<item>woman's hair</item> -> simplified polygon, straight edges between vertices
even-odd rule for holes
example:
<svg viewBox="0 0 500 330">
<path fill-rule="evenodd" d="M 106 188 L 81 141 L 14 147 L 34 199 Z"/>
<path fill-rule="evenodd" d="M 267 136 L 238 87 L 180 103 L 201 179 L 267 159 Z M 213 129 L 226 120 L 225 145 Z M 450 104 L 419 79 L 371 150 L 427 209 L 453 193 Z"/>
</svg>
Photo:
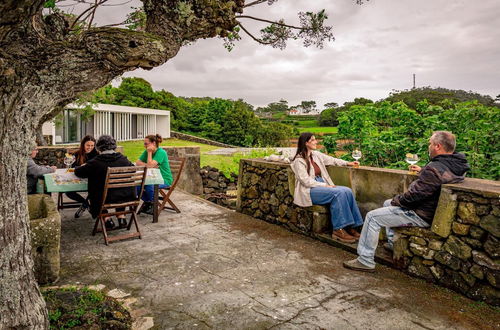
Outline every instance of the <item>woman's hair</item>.
<svg viewBox="0 0 500 330">
<path fill-rule="evenodd" d="M 95 143 L 96 142 L 95 138 L 91 135 L 86 135 L 81 141 L 80 146 L 77 152 L 76 153 L 76 164 L 79 165 L 86 163 L 87 159 L 87 155 L 85 151 L 85 146 L 86 142 L 91 141 Z"/>
<path fill-rule="evenodd" d="M 147 135 L 145 138 L 149 140 L 152 143 L 156 143 L 156 147 L 159 147 L 161 143 L 163 140 L 162 136 L 158 134 L 154 135 Z"/>
<path fill-rule="evenodd" d="M 100 152 L 101 152 L 109 150 L 115 150 L 117 146 L 116 141 L 112 136 L 108 135 L 101 135 L 97 141 L 96 145 L 96 149 Z"/>
<path fill-rule="evenodd" d="M 303 132 L 300 136 L 298 140 L 297 149 L 296 153 L 293 159 L 294 160 L 298 157 L 296 156 L 300 156 L 306 161 L 307 167 L 307 172 L 309 173 L 311 165 L 310 162 L 309 158 L 307 155 L 308 150 L 306 144 L 313 136 L 313 133 L 307 132 Z"/>
</svg>

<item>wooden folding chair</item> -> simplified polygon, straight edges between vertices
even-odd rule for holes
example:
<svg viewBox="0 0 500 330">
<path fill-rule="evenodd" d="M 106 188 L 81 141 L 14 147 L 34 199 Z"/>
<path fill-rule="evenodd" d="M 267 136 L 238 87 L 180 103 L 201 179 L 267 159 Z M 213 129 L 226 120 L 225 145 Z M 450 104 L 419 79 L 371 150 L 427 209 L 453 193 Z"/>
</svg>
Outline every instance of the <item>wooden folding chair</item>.
<svg viewBox="0 0 500 330">
<path fill-rule="evenodd" d="M 93 235 L 102 230 L 106 246 L 113 241 L 121 240 L 136 237 L 142 238 L 137 221 L 137 210 L 141 200 L 147 173 L 147 168 L 143 166 L 132 166 L 130 167 L 118 167 L 108 168 L 103 194 L 102 205 L 93 230 Z M 122 229 L 120 226 L 112 229 L 106 229 L 105 220 L 107 217 L 130 214 L 132 215 L 126 228 L 130 231 L 133 222 L 137 232 L 111 236 L 108 238 L 108 231 Z M 106 201 L 109 189 L 124 188 L 131 188 L 136 189 L 137 185 L 141 187 L 139 194 L 135 200 L 119 203 L 107 204 Z M 124 208 L 123 211 L 108 212 L 109 209 Z"/>
<path fill-rule="evenodd" d="M 171 201 L 170 196 L 173 192 L 180 178 L 183 168 L 185 164 L 186 158 L 178 157 L 169 157 L 169 163 L 171 171 L 175 178 L 172 184 L 169 188 L 159 189 L 160 194 L 159 199 L 162 201 L 159 207 L 159 214 L 164 209 L 174 210 L 177 214 L 181 212 L 175 204 Z M 166 206 L 167 202 L 170 206 Z"/>
</svg>

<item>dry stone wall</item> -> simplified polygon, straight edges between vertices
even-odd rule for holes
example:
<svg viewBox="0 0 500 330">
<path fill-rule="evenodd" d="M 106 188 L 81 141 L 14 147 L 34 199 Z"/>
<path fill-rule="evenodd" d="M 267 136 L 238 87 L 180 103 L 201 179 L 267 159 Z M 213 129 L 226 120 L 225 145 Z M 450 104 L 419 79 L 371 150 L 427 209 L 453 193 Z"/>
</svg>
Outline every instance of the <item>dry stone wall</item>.
<svg viewBox="0 0 500 330">
<path fill-rule="evenodd" d="M 399 238 L 395 242 L 393 258 L 390 264 L 406 273 L 454 290 L 475 300 L 483 301 L 500 307 L 500 185 L 496 182 L 485 180 L 467 179 L 463 184 L 443 185 L 437 211 L 431 228 L 397 228 Z M 289 229 L 324 241 L 325 233 L 331 234 L 329 210 L 321 205 L 304 208 L 294 206 L 292 193 L 295 179 L 289 165 L 253 159 L 241 160 L 238 187 L 237 211 L 265 221 L 285 226 Z M 404 191 L 415 177 L 410 177 L 406 171 L 375 169 L 365 167 L 357 168 L 329 167 L 328 171 L 336 184 L 348 186 L 354 191 L 359 206 L 363 213 L 381 206 L 384 200 Z"/>
</svg>

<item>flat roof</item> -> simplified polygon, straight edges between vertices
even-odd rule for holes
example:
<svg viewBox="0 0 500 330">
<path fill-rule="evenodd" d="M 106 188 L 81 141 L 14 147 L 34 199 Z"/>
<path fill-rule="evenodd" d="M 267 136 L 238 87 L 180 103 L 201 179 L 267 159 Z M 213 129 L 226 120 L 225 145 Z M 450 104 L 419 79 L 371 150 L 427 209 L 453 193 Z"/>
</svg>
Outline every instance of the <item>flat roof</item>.
<svg viewBox="0 0 500 330">
<path fill-rule="evenodd" d="M 96 104 L 91 107 L 96 111 L 103 111 L 121 113 L 145 114 L 152 114 L 162 116 L 169 116 L 171 111 L 166 110 L 162 110 L 145 108 L 126 106 L 115 105 L 109 104 Z M 67 109 L 81 109 L 85 107 L 85 105 L 79 105 L 71 103 L 66 106 Z"/>
</svg>

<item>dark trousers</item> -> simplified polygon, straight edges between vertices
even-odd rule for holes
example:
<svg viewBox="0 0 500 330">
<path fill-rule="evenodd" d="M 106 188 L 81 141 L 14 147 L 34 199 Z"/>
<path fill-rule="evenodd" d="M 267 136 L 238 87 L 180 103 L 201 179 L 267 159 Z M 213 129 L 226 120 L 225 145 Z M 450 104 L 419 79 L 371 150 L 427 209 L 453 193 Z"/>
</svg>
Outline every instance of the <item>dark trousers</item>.
<svg viewBox="0 0 500 330">
<path fill-rule="evenodd" d="M 66 195 L 69 198 L 77 202 L 82 203 L 82 204 L 86 202 L 86 198 L 85 198 L 78 193 L 76 192 L 67 192 Z"/>
</svg>

